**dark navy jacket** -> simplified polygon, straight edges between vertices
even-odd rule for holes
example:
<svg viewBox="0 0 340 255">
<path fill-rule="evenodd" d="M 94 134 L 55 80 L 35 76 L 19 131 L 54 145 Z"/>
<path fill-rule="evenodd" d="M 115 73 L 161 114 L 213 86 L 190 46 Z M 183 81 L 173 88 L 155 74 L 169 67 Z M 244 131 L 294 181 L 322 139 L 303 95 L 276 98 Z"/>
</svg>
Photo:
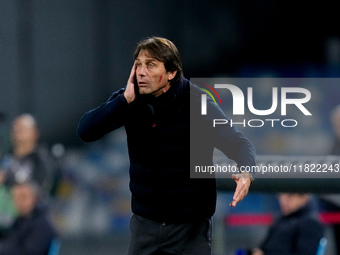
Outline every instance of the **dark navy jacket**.
<svg viewBox="0 0 340 255">
<path fill-rule="evenodd" d="M 52 240 L 57 237 L 54 227 L 47 217 L 47 212 L 44 208 L 40 207 L 36 207 L 30 215 L 23 217 L 19 217 L 15 220 L 13 225 L 6 236 L 0 239 L 0 255 L 47 255 L 49 250 L 50 245 Z"/>
<path fill-rule="evenodd" d="M 316 212 L 311 204 L 307 204 L 307 205 L 288 215 L 279 217 L 271 227 L 261 247 L 265 255 L 274 255 L 278 254 L 283 255 L 316 255 L 320 240 L 324 235 L 324 231 L 323 227 L 316 217 Z"/>
<path fill-rule="evenodd" d="M 190 138 L 195 147 L 201 148 L 197 162 L 211 165 L 214 147 L 218 148 L 240 165 L 255 165 L 255 150 L 248 140 L 236 129 L 226 125 L 217 129 L 212 129 L 212 117 L 220 118 L 225 117 L 224 113 L 209 100 L 208 110 L 212 113 L 202 118 L 202 122 L 197 127 L 199 138 L 190 133 L 190 115 L 200 119 L 200 99 L 202 92 L 198 87 L 183 79 L 170 87 L 168 91 L 158 97 L 147 95 L 138 95 L 137 99 L 129 105 L 123 95 L 124 89 L 120 89 L 111 96 L 107 102 L 84 114 L 78 125 L 77 134 L 83 141 L 88 142 L 98 140 L 108 133 L 122 126 L 126 129 L 130 163 L 130 189 L 132 193 L 132 210 L 135 214 L 158 221 L 181 222 L 212 216 L 215 210 L 216 200 L 216 184 L 215 179 L 191 179 L 189 170 L 190 166 Z"/>
</svg>

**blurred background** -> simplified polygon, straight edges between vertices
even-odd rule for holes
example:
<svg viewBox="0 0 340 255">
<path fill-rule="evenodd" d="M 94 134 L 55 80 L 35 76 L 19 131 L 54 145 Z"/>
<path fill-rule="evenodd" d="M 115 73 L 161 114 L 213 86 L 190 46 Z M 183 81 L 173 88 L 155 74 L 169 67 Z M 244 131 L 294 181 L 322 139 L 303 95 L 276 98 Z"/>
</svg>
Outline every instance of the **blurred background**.
<svg viewBox="0 0 340 255">
<path fill-rule="evenodd" d="M 53 217 L 62 237 L 61 255 L 94 254 L 125 254 L 129 237 L 130 202 L 127 149 L 124 130 L 118 130 L 95 143 L 85 144 L 78 139 L 75 132 L 78 121 L 84 112 L 104 102 L 113 91 L 125 86 L 133 61 L 133 52 L 138 42 L 148 36 L 163 36 L 173 41 L 181 53 L 185 77 L 317 77 L 321 78 L 340 77 L 340 32 L 338 22 L 338 11 L 333 0 L 325 0 L 321 2 L 299 1 L 294 2 L 266 0 L 232 1 L 145 0 L 141 1 L 77 0 L 16 0 L 10 1 L 0 0 L 0 158 L 10 150 L 9 133 L 12 119 L 23 113 L 30 113 L 36 117 L 41 131 L 41 142 L 47 145 L 58 159 L 61 167 L 61 180 L 53 205 Z M 279 212 L 275 192 L 263 190 L 259 193 L 253 192 L 233 211 L 226 207 L 233 194 L 220 191 L 215 223 L 221 223 L 215 229 L 215 254 L 233 254 L 236 248 L 256 246 L 264 236 L 271 219 Z M 328 155 L 335 140 L 329 118 L 331 110 L 339 103 L 340 86 L 324 87 L 318 85 L 316 94 L 321 107 L 314 105 L 323 124 L 316 125 L 304 140 L 301 135 L 290 130 L 289 134 L 283 129 L 259 133 L 243 130 L 261 154 L 281 154 Z M 228 219 L 230 214 L 250 213 L 268 216 L 267 221 L 261 221 L 254 224 L 232 224 Z M 325 220 L 329 238 L 326 254 L 335 254 L 330 223 Z M 287 143 L 288 134 L 295 143 Z M 314 194 L 316 202 L 321 194 Z M 340 216 L 334 220 L 340 224 Z"/>
</svg>

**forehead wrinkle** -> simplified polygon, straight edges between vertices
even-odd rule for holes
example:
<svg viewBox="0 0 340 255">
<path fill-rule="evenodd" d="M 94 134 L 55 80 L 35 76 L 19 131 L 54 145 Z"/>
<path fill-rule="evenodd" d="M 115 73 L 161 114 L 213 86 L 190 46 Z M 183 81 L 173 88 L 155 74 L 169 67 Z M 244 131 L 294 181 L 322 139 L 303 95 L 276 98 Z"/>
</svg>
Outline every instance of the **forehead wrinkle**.
<svg viewBox="0 0 340 255">
<path fill-rule="evenodd" d="M 151 59 L 155 61 L 162 62 L 161 60 L 157 59 L 157 57 L 150 53 L 149 50 L 145 49 L 141 49 L 140 52 L 139 52 L 137 57 L 136 60 L 139 60 L 139 56 L 142 54 L 144 54 L 147 59 Z"/>
</svg>

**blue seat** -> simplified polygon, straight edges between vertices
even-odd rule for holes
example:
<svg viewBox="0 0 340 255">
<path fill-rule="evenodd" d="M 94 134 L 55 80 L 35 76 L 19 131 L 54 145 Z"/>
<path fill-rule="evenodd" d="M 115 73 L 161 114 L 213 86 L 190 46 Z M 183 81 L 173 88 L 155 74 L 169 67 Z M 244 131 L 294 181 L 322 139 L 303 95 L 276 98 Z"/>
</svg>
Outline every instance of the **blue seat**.
<svg viewBox="0 0 340 255">
<path fill-rule="evenodd" d="M 321 237 L 318 248 L 316 255 L 324 255 L 327 243 L 327 240 L 324 236 L 322 239 Z"/>
<path fill-rule="evenodd" d="M 59 255 L 61 244 L 60 240 L 58 238 L 54 238 L 51 242 L 49 250 L 48 255 Z"/>
</svg>

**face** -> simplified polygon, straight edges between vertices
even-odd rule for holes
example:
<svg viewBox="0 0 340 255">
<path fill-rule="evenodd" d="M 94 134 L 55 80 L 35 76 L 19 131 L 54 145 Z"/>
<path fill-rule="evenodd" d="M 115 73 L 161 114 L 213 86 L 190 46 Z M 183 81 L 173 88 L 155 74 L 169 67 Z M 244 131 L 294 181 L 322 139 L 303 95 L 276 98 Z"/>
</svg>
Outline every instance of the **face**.
<svg viewBox="0 0 340 255">
<path fill-rule="evenodd" d="M 296 211 L 306 205 L 308 201 L 308 197 L 309 198 L 307 194 L 297 194 L 281 193 L 279 196 L 279 200 L 281 211 L 283 215 L 288 215 Z"/>
<path fill-rule="evenodd" d="M 26 142 L 34 143 L 37 141 L 38 137 L 38 132 L 36 128 L 32 122 L 28 119 L 23 117 L 18 119 L 13 123 L 12 130 L 12 139 L 14 144 L 23 143 L 28 143 Z"/>
<path fill-rule="evenodd" d="M 150 94 L 156 97 L 166 92 L 170 87 L 170 82 L 175 76 L 177 71 L 172 72 L 168 72 L 165 68 L 164 63 L 157 60 L 152 57 L 147 50 L 141 50 L 136 60 L 135 59 L 136 67 L 136 76 L 138 85 L 139 93 L 142 94 Z"/>
<path fill-rule="evenodd" d="M 23 216 L 27 215 L 33 211 L 36 201 L 36 196 L 34 192 L 30 186 L 28 185 L 22 184 L 24 185 L 17 185 L 13 187 L 12 192 L 13 200 L 18 211 L 19 215 Z"/>
<path fill-rule="evenodd" d="M 340 140 L 340 112 L 337 112 L 332 118 L 332 122 L 334 133 L 339 140 Z"/>
</svg>

